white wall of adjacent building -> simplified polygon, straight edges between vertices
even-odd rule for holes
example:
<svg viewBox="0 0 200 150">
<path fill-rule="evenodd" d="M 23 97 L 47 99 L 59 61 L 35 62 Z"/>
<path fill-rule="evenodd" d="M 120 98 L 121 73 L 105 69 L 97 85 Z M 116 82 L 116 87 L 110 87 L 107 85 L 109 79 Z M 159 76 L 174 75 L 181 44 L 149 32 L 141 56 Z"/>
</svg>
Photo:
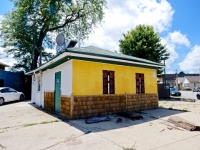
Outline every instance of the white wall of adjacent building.
<svg viewBox="0 0 200 150">
<path fill-rule="evenodd" d="M 57 72 L 61 72 L 61 95 L 71 95 L 72 91 L 72 60 L 70 60 L 54 68 L 46 70 L 47 71 L 42 72 L 42 74 L 39 73 L 35 74 L 35 81 L 33 75 L 32 77 L 32 99 L 31 101 L 36 103 L 39 107 L 40 106 L 44 107 L 44 92 L 54 92 L 55 88 L 55 73 Z M 39 92 L 38 90 L 39 78 L 40 80 L 40 85 L 41 83 L 40 90 Z"/>
<path fill-rule="evenodd" d="M 200 83 L 198 82 L 194 83 L 190 83 L 185 77 L 185 79 L 183 83 L 183 88 L 186 87 L 188 87 L 192 89 L 195 87 L 200 87 Z"/>
</svg>

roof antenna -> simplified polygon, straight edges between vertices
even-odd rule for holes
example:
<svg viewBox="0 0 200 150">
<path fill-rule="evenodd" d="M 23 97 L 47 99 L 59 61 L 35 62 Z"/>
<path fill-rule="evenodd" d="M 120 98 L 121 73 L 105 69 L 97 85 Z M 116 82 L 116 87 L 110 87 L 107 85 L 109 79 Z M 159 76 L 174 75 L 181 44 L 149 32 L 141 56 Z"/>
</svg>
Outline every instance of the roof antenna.
<svg viewBox="0 0 200 150">
<path fill-rule="evenodd" d="M 80 44 L 81 36 L 81 26 L 80 17 L 79 19 L 79 27 L 78 40 L 78 46 L 80 49 L 81 42 Z"/>
</svg>

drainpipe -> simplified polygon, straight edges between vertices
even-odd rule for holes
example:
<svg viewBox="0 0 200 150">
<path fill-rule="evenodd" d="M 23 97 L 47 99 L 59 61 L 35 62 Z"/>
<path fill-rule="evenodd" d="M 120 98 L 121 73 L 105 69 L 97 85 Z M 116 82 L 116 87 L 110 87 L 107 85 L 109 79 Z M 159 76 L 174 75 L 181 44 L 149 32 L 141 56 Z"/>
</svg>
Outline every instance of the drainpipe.
<svg viewBox="0 0 200 150">
<path fill-rule="evenodd" d="M 164 98 L 166 98 L 166 76 L 165 67 L 164 70 Z M 164 60 L 164 66 L 165 64 L 165 58 Z"/>
<path fill-rule="evenodd" d="M 42 82 L 43 82 L 42 78 L 43 74 L 41 70 L 40 71 L 40 106 L 43 106 L 42 102 L 44 101 L 42 101 L 43 97 L 43 93 L 42 88 L 43 90 L 42 85 L 43 85 Z"/>
</svg>

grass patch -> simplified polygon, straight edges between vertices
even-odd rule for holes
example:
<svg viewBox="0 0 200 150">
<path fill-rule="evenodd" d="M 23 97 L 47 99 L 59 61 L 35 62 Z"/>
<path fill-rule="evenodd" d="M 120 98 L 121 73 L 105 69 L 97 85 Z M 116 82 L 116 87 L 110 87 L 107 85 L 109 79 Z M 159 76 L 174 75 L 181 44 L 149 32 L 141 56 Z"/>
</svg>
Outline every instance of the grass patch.
<svg viewBox="0 0 200 150">
<path fill-rule="evenodd" d="M 1 131 L 0 133 L 4 133 L 6 131 Z"/>
<path fill-rule="evenodd" d="M 171 107 L 167 108 L 170 110 L 173 110 L 173 108 Z"/>
<path fill-rule="evenodd" d="M 188 109 L 184 109 L 181 111 L 188 112 Z"/>
<path fill-rule="evenodd" d="M 33 126 L 39 124 L 37 123 L 32 123 L 28 124 L 24 124 L 23 127 Z"/>
<path fill-rule="evenodd" d="M 5 148 L 6 150 L 6 147 L 1 144 L 0 145 L 0 146 L 3 150 Z"/>
<path fill-rule="evenodd" d="M 61 122 L 59 120 L 56 120 L 52 121 L 46 121 L 39 123 L 42 124 L 46 124 L 56 122 Z"/>
<path fill-rule="evenodd" d="M 24 124 L 23 127 L 34 126 L 34 125 L 43 124 L 47 124 L 56 122 L 60 122 L 60 120 L 55 120 L 53 121 L 45 121 L 40 123 L 36 123 Z"/>
</svg>

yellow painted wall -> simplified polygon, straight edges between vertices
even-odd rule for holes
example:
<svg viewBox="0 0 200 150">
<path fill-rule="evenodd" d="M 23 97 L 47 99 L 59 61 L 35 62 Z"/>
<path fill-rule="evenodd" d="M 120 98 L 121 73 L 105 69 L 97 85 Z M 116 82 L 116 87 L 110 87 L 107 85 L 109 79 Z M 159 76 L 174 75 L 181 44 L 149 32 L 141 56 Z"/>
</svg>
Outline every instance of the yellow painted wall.
<svg viewBox="0 0 200 150">
<path fill-rule="evenodd" d="M 72 65 L 72 90 L 74 95 L 101 95 L 103 92 L 103 82 L 102 75 L 103 75 L 102 71 L 105 70 L 115 71 L 115 94 L 136 93 L 136 83 L 135 74 L 138 73 L 144 73 L 145 81 L 145 93 L 157 93 L 157 80 L 156 69 L 139 68 L 135 67 L 125 66 L 110 64 L 94 62 L 78 60 L 73 60 Z M 155 76 L 153 78 L 153 71 Z"/>
</svg>

